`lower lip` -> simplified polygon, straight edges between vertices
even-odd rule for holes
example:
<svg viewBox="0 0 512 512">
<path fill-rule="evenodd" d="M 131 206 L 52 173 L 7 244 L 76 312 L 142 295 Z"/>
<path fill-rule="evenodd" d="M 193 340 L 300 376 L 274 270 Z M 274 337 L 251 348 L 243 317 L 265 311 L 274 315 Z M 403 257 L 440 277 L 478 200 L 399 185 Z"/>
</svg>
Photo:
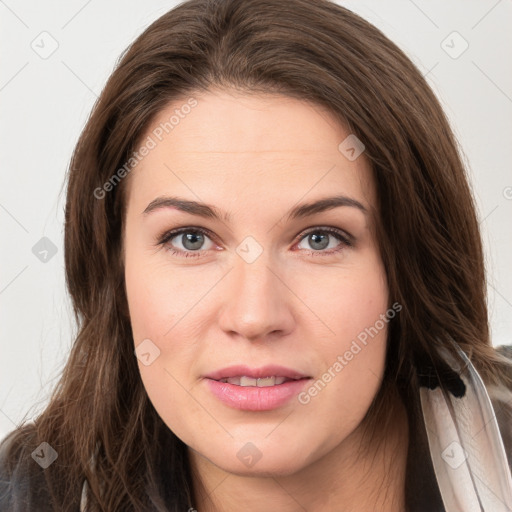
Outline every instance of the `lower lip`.
<svg viewBox="0 0 512 512">
<path fill-rule="evenodd" d="M 306 378 L 297 380 L 293 380 L 277 385 L 265 387 L 261 387 L 249 386 L 245 387 L 227 383 L 221 382 L 207 378 L 206 380 L 212 393 L 224 403 L 231 407 L 242 410 L 251 411 L 263 411 L 275 409 L 287 403 L 291 398 L 299 393 L 310 379 Z"/>
</svg>

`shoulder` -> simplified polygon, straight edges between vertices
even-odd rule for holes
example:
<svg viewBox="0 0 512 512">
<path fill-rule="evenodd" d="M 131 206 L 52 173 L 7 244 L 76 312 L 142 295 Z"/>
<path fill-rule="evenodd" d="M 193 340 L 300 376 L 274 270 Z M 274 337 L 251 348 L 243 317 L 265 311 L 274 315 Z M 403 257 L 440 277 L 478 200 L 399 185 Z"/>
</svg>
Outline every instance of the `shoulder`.
<svg viewBox="0 0 512 512">
<path fill-rule="evenodd" d="M 509 463 L 512 471 L 512 389 L 504 385 L 498 386 L 488 386 L 487 388 L 494 410 Z M 496 351 L 509 359 L 511 364 L 510 369 L 510 375 L 512 378 L 512 345 L 505 345 L 496 347 Z"/>
<path fill-rule="evenodd" d="M 25 512 L 35 510 L 43 512 L 52 510 L 49 496 L 45 493 L 46 483 L 42 472 L 32 457 L 34 434 L 33 425 L 27 425 L 18 430 L 13 431 L 0 442 L 0 511 L 5 512 Z"/>
<path fill-rule="evenodd" d="M 28 505 L 25 498 L 28 490 L 27 485 L 29 481 L 18 478 L 20 474 L 19 461 L 14 460 L 15 454 L 15 433 L 11 432 L 7 437 L 0 442 L 0 510 L 12 512 L 21 510 Z"/>
</svg>

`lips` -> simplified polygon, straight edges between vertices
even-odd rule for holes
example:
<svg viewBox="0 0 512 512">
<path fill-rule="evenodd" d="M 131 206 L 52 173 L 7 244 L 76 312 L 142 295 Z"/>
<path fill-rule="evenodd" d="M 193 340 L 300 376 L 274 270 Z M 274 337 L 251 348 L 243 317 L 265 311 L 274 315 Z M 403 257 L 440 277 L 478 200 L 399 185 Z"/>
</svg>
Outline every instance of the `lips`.
<svg viewBox="0 0 512 512">
<path fill-rule="evenodd" d="M 214 380 L 220 381 L 224 379 L 246 377 L 254 379 L 264 379 L 270 377 L 283 378 L 286 380 L 296 380 L 304 378 L 308 378 L 308 376 L 296 370 L 276 365 L 269 365 L 258 368 L 253 368 L 243 365 L 234 365 L 209 373 L 204 377 Z"/>
<path fill-rule="evenodd" d="M 298 371 L 280 366 L 272 365 L 256 368 L 251 368 L 247 366 L 239 365 L 212 372 L 203 376 L 212 394 L 225 404 L 233 408 L 249 411 L 265 411 L 277 408 L 287 403 L 304 388 L 310 377 Z"/>
</svg>

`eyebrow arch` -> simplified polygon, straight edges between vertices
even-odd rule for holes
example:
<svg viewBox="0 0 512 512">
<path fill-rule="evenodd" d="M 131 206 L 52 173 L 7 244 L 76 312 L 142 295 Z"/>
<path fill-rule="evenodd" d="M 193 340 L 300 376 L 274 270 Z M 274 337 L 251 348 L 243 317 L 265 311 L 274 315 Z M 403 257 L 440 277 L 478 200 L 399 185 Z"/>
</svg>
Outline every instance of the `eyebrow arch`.
<svg viewBox="0 0 512 512">
<path fill-rule="evenodd" d="M 150 202 L 146 209 L 142 212 L 145 216 L 156 210 L 167 208 L 173 208 L 194 215 L 206 218 L 210 218 L 229 222 L 231 216 L 227 213 L 223 213 L 215 207 L 207 204 L 175 197 L 161 196 Z M 301 204 L 291 209 L 286 215 L 286 220 L 291 220 L 305 217 L 319 213 L 338 207 L 345 206 L 357 208 L 366 215 L 368 214 L 367 208 L 357 200 L 343 195 L 339 195 L 322 199 L 309 203 Z"/>
</svg>

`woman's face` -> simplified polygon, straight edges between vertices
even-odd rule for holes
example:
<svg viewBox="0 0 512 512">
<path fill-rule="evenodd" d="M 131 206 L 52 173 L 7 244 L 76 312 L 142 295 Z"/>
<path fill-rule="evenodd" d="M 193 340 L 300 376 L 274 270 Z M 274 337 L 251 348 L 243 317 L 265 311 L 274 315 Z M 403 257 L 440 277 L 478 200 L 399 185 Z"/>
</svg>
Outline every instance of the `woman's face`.
<svg viewBox="0 0 512 512">
<path fill-rule="evenodd" d="M 369 166 L 359 142 L 322 108 L 280 95 L 239 95 L 217 90 L 176 101 L 158 115 L 141 142 L 147 149 L 139 151 L 140 161 L 129 176 L 124 242 L 126 290 L 140 375 L 152 404 L 167 426 L 205 462 L 236 474 L 292 474 L 344 445 L 360 424 L 378 390 L 384 370 L 387 325 L 390 314 L 385 273 L 371 227 L 375 195 Z"/>
</svg>

